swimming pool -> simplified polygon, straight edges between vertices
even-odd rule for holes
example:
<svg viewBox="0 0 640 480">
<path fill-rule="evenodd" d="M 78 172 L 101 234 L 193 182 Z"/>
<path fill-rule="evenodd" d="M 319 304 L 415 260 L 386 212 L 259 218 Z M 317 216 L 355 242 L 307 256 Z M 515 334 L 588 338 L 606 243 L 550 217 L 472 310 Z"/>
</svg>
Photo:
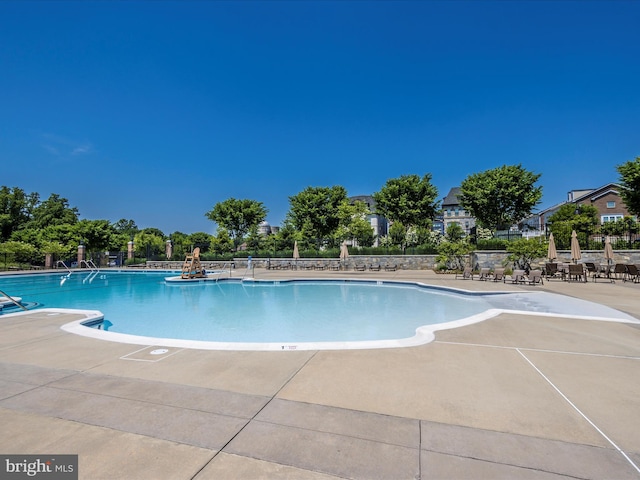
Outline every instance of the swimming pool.
<svg viewBox="0 0 640 480">
<path fill-rule="evenodd" d="M 413 283 L 399 283 L 376 281 L 333 280 L 251 281 L 229 280 L 173 284 L 165 282 L 166 273 L 144 272 L 129 273 L 111 272 L 97 274 L 78 272 L 70 276 L 52 275 L 28 275 L 0 277 L 0 289 L 12 295 L 19 295 L 27 302 L 36 302 L 41 307 L 100 310 L 105 315 L 99 332 L 80 324 L 65 326 L 66 330 L 85 335 L 130 343 L 203 347 L 204 343 L 215 344 L 218 348 L 253 349 L 352 348 L 366 348 L 426 343 L 437 325 L 461 325 L 487 318 L 506 309 L 552 313 L 575 313 L 577 306 L 555 301 L 540 293 L 463 294 Z M 603 309 L 602 316 L 614 316 L 621 313 L 598 305 Z M 593 314 L 593 304 L 589 304 L 588 313 Z"/>
</svg>

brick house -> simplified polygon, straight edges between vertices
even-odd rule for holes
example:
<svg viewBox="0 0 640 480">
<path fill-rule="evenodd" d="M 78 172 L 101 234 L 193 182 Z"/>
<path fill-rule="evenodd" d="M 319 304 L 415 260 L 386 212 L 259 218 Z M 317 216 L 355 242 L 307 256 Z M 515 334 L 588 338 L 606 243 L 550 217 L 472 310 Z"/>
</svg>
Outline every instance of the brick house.
<svg viewBox="0 0 640 480">
<path fill-rule="evenodd" d="M 531 217 L 524 222 L 531 228 L 536 228 L 543 232 L 549 219 L 559 208 L 567 203 L 573 203 L 577 207 L 580 205 L 591 205 L 597 209 L 601 224 L 612 221 L 616 221 L 625 217 L 631 215 L 621 197 L 619 193 L 620 187 L 617 183 L 609 183 L 595 189 L 589 189 L 573 190 L 568 192 L 566 201 L 548 208 L 539 212 L 536 216 Z"/>
</svg>

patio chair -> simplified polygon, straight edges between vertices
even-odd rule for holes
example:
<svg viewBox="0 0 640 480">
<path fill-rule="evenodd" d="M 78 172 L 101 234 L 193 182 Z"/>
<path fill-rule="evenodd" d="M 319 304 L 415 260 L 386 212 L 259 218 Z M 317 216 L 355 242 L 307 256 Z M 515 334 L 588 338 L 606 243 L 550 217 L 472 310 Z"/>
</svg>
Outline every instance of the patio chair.
<svg viewBox="0 0 640 480">
<path fill-rule="evenodd" d="M 537 270 L 533 270 L 529 272 L 528 279 L 528 283 L 531 285 L 544 284 L 543 280 L 542 271 L 538 269 Z"/>
<path fill-rule="evenodd" d="M 510 276 L 509 280 L 513 283 L 521 284 L 526 282 L 527 281 L 524 270 L 513 270 L 512 274 Z M 505 276 L 504 282 L 505 284 L 507 280 Z"/>
<path fill-rule="evenodd" d="M 640 271 L 637 265 L 633 264 L 627 264 L 626 266 L 627 272 L 626 276 L 626 280 L 631 281 L 634 283 L 640 283 Z"/>
<path fill-rule="evenodd" d="M 562 277 L 562 273 L 563 272 L 558 269 L 558 264 L 556 263 L 546 263 L 545 266 L 544 274 L 547 279 L 547 280 L 551 278 L 560 278 Z"/>
<path fill-rule="evenodd" d="M 584 266 L 586 269 L 586 274 L 589 276 L 595 277 L 597 275 L 599 268 L 594 262 L 586 262 L 585 261 Z"/>
<path fill-rule="evenodd" d="M 492 280 L 495 282 L 500 281 L 504 281 L 504 268 L 495 268 L 493 273 Z"/>
<path fill-rule="evenodd" d="M 364 264 L 355 264 L 354 269 L 356 271 L 365 271 L 366 269 L 366 265 Z"/>
<path fill-rule="evenodd" d="M 479 276 L 479 280 L 487 281 L 490 278 L 491 274 L 490 268 L 486 267 L 482 267 L 480 270 Z"/>
<path fill-rule="evenodd" d="M 587 280 L 586 276 L 586 272 L 583 264 L 569 264 L 568 277 L 569 281 L 573 280 L 586 282 Z"/>
<path fill-rule="evenodd" d="M 612 276 L 616 278 L 616 279 L 620 279 L 625 280 L 627 275 L 627 267 L 625 264 L 617 263 L 614 267 L 612 274 Z"/>
<path fill-rule="evenodd" d="M 381 268 L 380 264 L 370 264 L 369 269 L 371 271 L 380 271 L 381 269 Z"/>
<path fill-rule="evenodd" d="M 384 266 L 386 272 L 387 271 L 396 271 L 397 269 L 397 265 L 395 264 L 388 264 Z"/>
<path fill-rule="evenodd" d="M 470 267 L 465 267 L 462 273 L 460 273 L 456 272 L 455 277 L 455 279 L 461 278 L 465 280 L 469 279 L 473 280 L 473 275 L 472 268 Z"/>
</svg>

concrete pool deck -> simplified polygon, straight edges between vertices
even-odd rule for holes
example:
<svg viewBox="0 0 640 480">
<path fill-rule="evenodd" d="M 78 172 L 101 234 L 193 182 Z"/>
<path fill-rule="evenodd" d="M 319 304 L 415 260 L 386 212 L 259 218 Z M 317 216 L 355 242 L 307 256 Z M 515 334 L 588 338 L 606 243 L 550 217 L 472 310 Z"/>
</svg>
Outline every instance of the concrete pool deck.
<svg viewBox="0 0 640 480">
<path fill-rule="evenodd" d="M 141 346 L 115 343 L 73 335 L 60 330 L 60 325 L 74 320 L 74 314 L 48 316 L 36 311 L 23 317 L 0 317 L 0 454 L 79 454 L 79 479 L 338 479 L 543 478 L 640 479 L 640 325 L 634 324 L 530 315 L 503 314 L 478 324 L 436 332 L 436 341 L 422 346 L 379 350 L 254 352 L 207 351 L 167 347 L 165 353 L 155 354 L 163 345 Z M 601 303 L 640 318 L 640 284 L 549 281 L 542 286 L 526 286 L 458 279 L 428 271 L 401 270 L 394 272 L 275 271 L 255 269 L 255 278 L 364 278 L 406 280 L 473 290 L 543 290 Z"/>
</svg>

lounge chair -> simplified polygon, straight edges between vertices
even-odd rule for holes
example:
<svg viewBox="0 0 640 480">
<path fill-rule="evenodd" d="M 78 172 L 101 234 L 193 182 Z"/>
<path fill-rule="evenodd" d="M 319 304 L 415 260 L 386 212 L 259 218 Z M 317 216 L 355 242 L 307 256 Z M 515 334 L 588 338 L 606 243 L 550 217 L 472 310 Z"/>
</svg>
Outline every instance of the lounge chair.
<svg viewBox="0 0 640 480">
<path fill-rule="evenodd" d="M 369 266 L 369 270 L 372 271 L 380 271 L 381 269 L 381 268 L 380 264 L 370 264 Z"/>
<path fill-rule="evenodd" d="M 593 262 L 585 262 L 584 264 L 586 271 L 586 275 L 591 277 L 595 280 L 598 275 L 600 269 L 599 265 L 597 265 Z"/>
<path fill-rule="evenodd" d="M 504 281 L 504 268 L 495 268 L 493 273 L 492 280 L 495 282 L 500 281 Z"/>
<path fill-rule="evenodd" d="M 573 280 L 586 282 L 587 280 L 586 272 L 583 264 L 569 264 L 568 269 L 568 279 L 569 281 Z"/>
<path fill-rule="evenodd" d="M 364 264 L 357 264 L 354 266 L 354 270 L 357 271 L 365 271 L 366 269 L 366 265 Z"/>
<path fill-rule="evenodd" d="M 455 277 L 456 279 L 460 277 L 461 278 L 465 280 L 469 279 L 473 280 L 473 273 L 471 267 L 465 267 L 462 273 L 456 273 Z"/>
<path fill-rule="evenodd" d="M 387 271 L 396 271 L 397 269 L 397 265 L 395 264 L 386 264 L 384 268 L 386 272 Z"/>
<path fill-rule="evenodd" d="M 627 266 L 624 264 L 617 263 L 619 264 L 615 264 L 612 274 L 615 278 L 625 280 L 627 275 Z"/>
<path fill-rule="evenodd" d="M 640 270 L 639 270 L 637 265 L 633 264 L 627 264 L 626 267 L 627 269 L 626 280 L 631 281 L 634 283 L 640 283 Z"/>
<path fill-rule="evenodd" d="M 491 276 L 491 272 L 490 268 L 486 267 L 484 267 L 480 269 L 479 278 L 479 280 L 487 281 L 490 277 Z"/>
<path fill-rule="evenodd" d="M 513 270 L 513 272 L 510 276 L 509 280 L 513 283 L 524 283 L 528 280 L 526 278 L 525 271 L 523 270 Z M 505 276 L 504 282 L 506 283 L 507 280 Z"/>
<path fill-rule="evenodd" d="M 543 284 L 544 283 L 542 273 L 542 271 L 538 269 L 537 270 L 533 270 L 529 272 L 528 279 L 528 283 L 531 285 Z"/>
<path fill-rule="evenodd" d="M 544 274 L 547 279 L 547 280 L 551 278 L 560 278 L 562 277 L 562 273 L 563 272 L 558 269 L 558 264 L 556 263 L 546 263 L 545 266 Z"/>
</svg>

